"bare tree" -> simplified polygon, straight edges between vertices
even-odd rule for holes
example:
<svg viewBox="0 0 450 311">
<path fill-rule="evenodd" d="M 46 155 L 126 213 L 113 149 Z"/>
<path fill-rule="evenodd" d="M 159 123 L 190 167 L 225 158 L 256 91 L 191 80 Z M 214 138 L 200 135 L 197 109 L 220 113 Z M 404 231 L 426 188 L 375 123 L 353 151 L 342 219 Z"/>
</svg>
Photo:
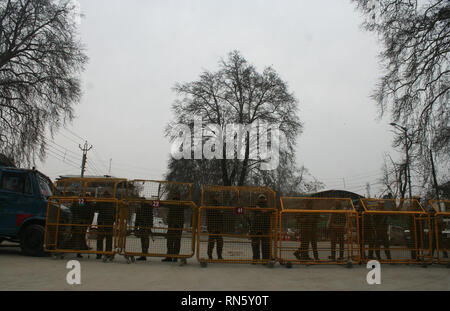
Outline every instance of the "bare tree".
<svg viewBox="0 0 450 311">
<path fill-rule="evenodd" d="M 45 138 L 46 130 L 50 130 L 51 134 L 67 121 L 73 119 L 73 105 L 79 101 L 81 94 L 79 75 L 82 71 L 87 60 L 82 47 L 76 36 L 76 22 L 74 8 L 69 1 L 35 0 L 9 0 L 0 2 L 0 151 L 14 160 L 17 164 L 24 163 L 30 164 L 38 156 L 42 159 L 45 155 Z"/>
<path fill-rule="evenodd" d="M 282 154 L 294 156 L 295 152 L 294 148 L 297 136 L 301 131 L 302 125 L 297 114 L 297 99 L 289 92 L 286 84 L 271 67 L 265 68 L 261 74 L 243 58 L 239 52 L 233 50 L 225 60 L 221 60 L 219 70 L 215 72 L 204 71 L 197 81 L 176 85 L 174 89 L 181 98 L 174 103 L 172 107 L 176 117 L 175 122 L 192 126 L 193 116 L 202 116 L 202 130 L 207 128 L 209 124 L 215 124 L 219 126 L 224 136 L 229 135 L 226 128 L 228 124 L 240 124 L 245 125 L 263 122 L 277 126 L 286 137 L 286 142 L 280 146 L 280 159 L 284 158 Z M 227 145 L 225 141 L 222 146 L 223 155 L 222 159 L 210 160 L 218 162 L 217 171 L 221 173 L 222 185 L 244 185 L 249 179 L 249 174 L 259 170 L 258 165 L 265 160 L 250 157 L 252 142 L 248 131 L 244 139 L 243 150 L 243 159 L 227 158 Z M 170 138 L 174 140 L 173 128 L 169 125 L 167 132 Z"/>
<path fill-rule="evenodd" d="M 384 185 L 383 193 L 382 191 L 381 196 L 387 193 L 391 193 L 395 198 L 397 197 L 404 198 L 407 190 L 408 181 L 407 166 L 406 161 L 398 163 L 394 162 L 390 155 L 386 155 L 384 161 L 382 169 L 383 174 L 379 180 L 380 184 Z"/>
<path fill-rule="evenodd" d="M 430 157 L 430 150 L 440 162 L 450 162 L 450 106 L 449 102 L 450 86 L 450 2 L 446 0 L 432 0 L 424 2 L 409 0 L 353 0 L 357 6 L 367 17 L 363 25 L 366 30 L 377 33 L 383 44 L 383 49 L 380 56 L 385 72 L 378 85 L 373 95 L 380 110 L 380 118 L 389 113 L 392 121 L 399 124 L 407 129 L 412 141 L 409 165 L 416 170 L 418 175 L 430 181 L 430 173 L 436 174 L 435 170 L 425 169 L 435 164 L 422 165 L 424 159 L 433 160 L 433 156 Z M 394 141 L 394 146 L 404 146 L 402 135 L 398 135 Z"/>
<path fill-rule="evenodd" d="M 450 143 L 449 126 L 450 56 L 450 3 L 446 0 L 437 0 L 427 1 L 423 6 L 419 6 L 418 1 L 404 0 L 381 0 L 377 1 L 361 0 L 353 0 L 363 12 L 369 16 L 364 25 L 367 30 L 376 32 L 380 35 L 384 48 L 380 56 L 387 73 L 382 78 L 373 96 L 378 104 L 382 116 L 388 109 L 394 122 L 399 122 L 404 126 L 414 129 L 421 140 L 430 139 L 439 141 L 442 147 L 446 146 Z M 428 138 L 430 126 L 435 132 Z"/>
</svg>

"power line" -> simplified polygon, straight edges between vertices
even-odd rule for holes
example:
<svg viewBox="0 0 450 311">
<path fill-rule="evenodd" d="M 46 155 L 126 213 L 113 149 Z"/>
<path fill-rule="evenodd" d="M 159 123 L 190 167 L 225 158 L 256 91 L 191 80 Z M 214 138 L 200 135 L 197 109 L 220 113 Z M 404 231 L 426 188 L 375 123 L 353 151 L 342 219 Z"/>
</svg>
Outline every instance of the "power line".
<svg viewBox="0 0 450 311">
<path fill-rule="evenodd" d="M 58 146 L 60 148 L 64 149 L 64 150 L 77 156 L 78 157 L 79 157 L 79 153 L 77 153 L 73 151 L 68 148 L 61 145 L 57 143 L 53 140 L 44 139 L 44 141 L 46 141 L 48 143 Z"/>
<path fill-rule="evenodd" d="M 67 136 L 61 132 L 58 133 L 67 139 L 75 143 L 75 144 L 79 144 L 80 142 L 81 141 L 76 141 L 73 139 Z"/>
<path fill-rule="evenodd" d="M 69 133 L 78 138 L 82 140 L 83 141 L 87 140 L 86 139 L 78 135 L 72 131 L 66 128 L 62 128 L 65 130 Z"/>
<path fill-rule="evenodd" d="M 56 147 L 52 146 L 54 145 L 48 144 L 47 144 L 46 148 L 52 148 L 52 150 L 56 151 L 62 154 L 64 158 L 72 159 L 78 161 L 78 157 L 76 157 L 70 154 L 67 154 L 67 150 L 62 151 Z"/>
<path fill-rule="evenodd" d="M 95 164 L 91 160 L 87 160 L 87 167 L 90 168 L 95 171 L 96 175 L 104 175 L 102 174 L 101 174 Z"/>
<path fill-rule="evenodd" d="M 64 154 L 60 154 L 63 152 L 56 150 L 54 150 L 46 148 L 46 152 L 53 153 L 51 154 L 56 155 L 64 162 L 71 163 L 73 165 L 78 165 L 77 163 L 68 158 L 66 158 L 65 159 Z"/>
<path fill-rule="evenodd" d="M 77 169 L 79 169 L 79 167 L 75 165 L 65 161 L 65 160 L 61 158 L 61 156 L 57 154 L 52 152 L 49 150 L 47 150 L 49 156 L 50 156 L 57 159 L 58 160 L 62 161 L 65 164 Z"/>
<path fill-rule="evenodd" d="M 343 179 L 341 178 L 350 179 L 354 179 L 360 176 L 364 176 L 365 177 L 374 175 L 374 173 L 379 171 L 379 169 L 375 170 L 373 170 L 360 173 L 352 175 L 343 176 L 343 177 L 318 178 L 318 179 L 323 180 L 330 180 L 330 181 L 334 180 L 339 181 Z"/>
</svg>

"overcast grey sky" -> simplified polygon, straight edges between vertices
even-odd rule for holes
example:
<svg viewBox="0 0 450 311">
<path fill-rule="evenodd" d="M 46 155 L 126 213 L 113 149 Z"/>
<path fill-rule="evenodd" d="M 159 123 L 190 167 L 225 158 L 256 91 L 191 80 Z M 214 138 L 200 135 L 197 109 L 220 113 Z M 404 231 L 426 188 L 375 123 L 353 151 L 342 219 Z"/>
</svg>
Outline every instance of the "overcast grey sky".
<svg viewBox="0 0 450 311">
<path fill-rule="evenodd" d="M 88 174 L 107 173 L 110 158 L 112 158 L 111 174 L 131 178 L 162 178 L 169 158 L 170 144 L 163 134 L 165 126 L 173 117 L 170 108 L 175 96 L 171 89 L 176 82 L 187 82 L 196 79 L 203 69 L 217 70 L 219 59 L 235 48 L 260 71 L 270 64 L 288 84 L 299 100 L 299 115 L 304 124 L 304 131 L 298 139 L 297 158 L 299 166 L 304 164 L 316 178 L 326 183 L 327 187 L 344 189 L 343 177 L 346 183 L 346 188 L 365 195 L 365 182 L 375 182 L 380 175 L 384 152 L 392 152 L 389 118 L 378 121 L 376 105 L 369 97 L 381 73 L 377 57 L 380 47 L 375 36 L 360 29 L 363 17 L 349 0 L 209 1 L 80 0 L 80 7 L 84 16 L 80 25 L 80 34 L 90 60 L 82 77 L 84 94 L 80 104 L 75 107 L 76 119 L 64 130 L 55 136 L 52 155 L 38 168 L 54 179 L 61 174 L 80 174 L 81 152 L 76 145 L 86 138 L 94 147 L 88 154 Z M 67 148 L 65 161 L 54 154 L 62 155 L 62 147 Z"/>
</svg>

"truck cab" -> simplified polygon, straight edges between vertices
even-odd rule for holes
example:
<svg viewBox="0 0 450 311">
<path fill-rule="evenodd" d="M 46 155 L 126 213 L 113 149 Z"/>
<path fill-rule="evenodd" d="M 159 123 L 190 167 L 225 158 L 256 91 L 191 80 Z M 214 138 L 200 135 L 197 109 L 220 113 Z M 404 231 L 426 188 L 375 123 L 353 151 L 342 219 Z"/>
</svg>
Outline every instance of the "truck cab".
<svg viewBox="0 0 450 311">
<path fill-rule="evenodd" d="M 38 256 L 44 255 L 44 251 L 43 247 L 45 230 L 45 223 L 48 199 L 52 194 L 52 183 L 50 179 L 40 172 L 34 169 L 22 169 L 11 167 L 0 166 L 0 243 L 6 240 L 12 242 L 19 243 L 22 251 L 25 255 Z"/>
</svg>

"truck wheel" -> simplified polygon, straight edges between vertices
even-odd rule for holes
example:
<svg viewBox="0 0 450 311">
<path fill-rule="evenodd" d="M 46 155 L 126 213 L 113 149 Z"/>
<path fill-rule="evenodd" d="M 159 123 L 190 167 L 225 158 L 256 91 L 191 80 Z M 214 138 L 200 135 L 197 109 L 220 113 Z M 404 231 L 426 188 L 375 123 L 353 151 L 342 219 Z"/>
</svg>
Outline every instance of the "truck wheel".
<svg viewBox="0 0 450 311">
<path fill-rule="evenodd" d="M 21 244 L 20 242 L 22 252 L 26 255 L 31 256 L 45 256 L 45 253 L 43 249 L 44 239 L 44 227 L 38 224 L 34 224 L 25 228 L 21 236 Z"/>
<path fill-rule="evenodd" d="M 0 244 L 5 240 L 1 238 L 0 238 Z"/>
</svg>

